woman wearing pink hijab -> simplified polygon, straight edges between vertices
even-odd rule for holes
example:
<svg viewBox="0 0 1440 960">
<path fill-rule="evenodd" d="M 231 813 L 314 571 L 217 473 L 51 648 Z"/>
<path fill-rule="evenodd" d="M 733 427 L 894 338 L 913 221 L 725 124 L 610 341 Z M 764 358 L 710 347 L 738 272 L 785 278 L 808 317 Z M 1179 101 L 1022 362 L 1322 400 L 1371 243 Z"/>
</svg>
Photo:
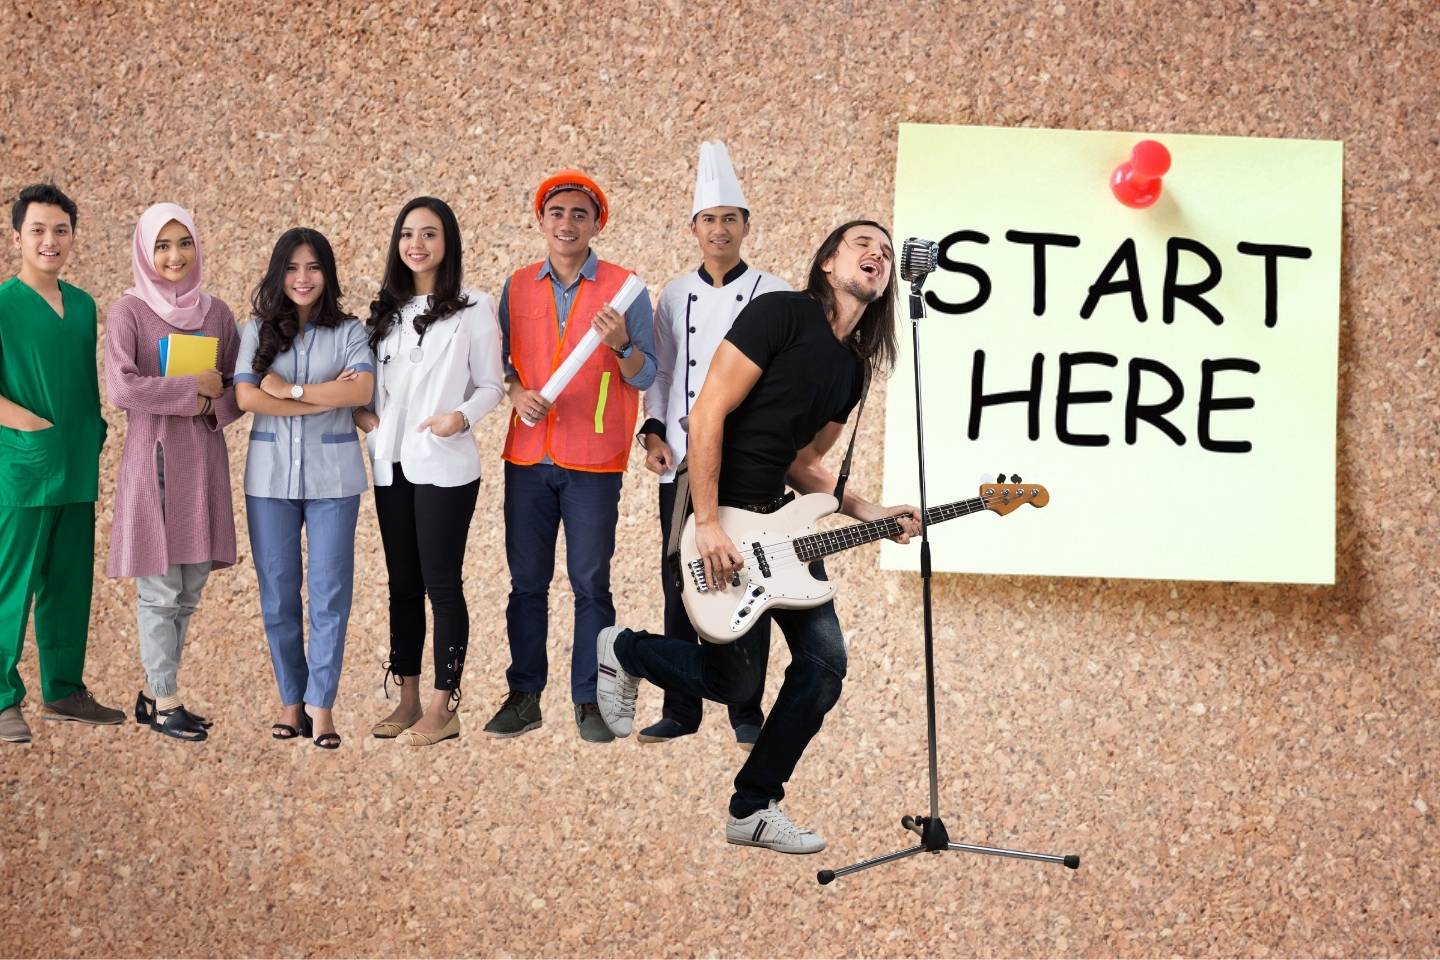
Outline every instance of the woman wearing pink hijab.
<svg viewBox="0 0 1440 960">
<path fill-rule="evenodd" d="M 239 345 L 236 325 L 228 305 L 202 291 L 202 256 L 198 234 L 190 214 L 177 204 L 159 203 L 145 210 L 136 226 L 133 244 L 134 286 L 111 307 L 107 318 L 105 376 L 110 401 L 126 413 L 127 427 L 116 493 L 107 574 L 137 579 L 140 654 L 146 682 L 135 704 L 135 720 L 175 739 L 198 741 L 207 738 L 210 722 L 184 708 L 176 678 L 187 629 L 210 571 L 235 564 L 236 547 L 224 426 L 240 416 L 231 381 Z M 168 337 L 185 333 L 218 338 L 218 368 L 187 376 L 165 377 L 161 362 L 161 343 Z"/>
</svg>

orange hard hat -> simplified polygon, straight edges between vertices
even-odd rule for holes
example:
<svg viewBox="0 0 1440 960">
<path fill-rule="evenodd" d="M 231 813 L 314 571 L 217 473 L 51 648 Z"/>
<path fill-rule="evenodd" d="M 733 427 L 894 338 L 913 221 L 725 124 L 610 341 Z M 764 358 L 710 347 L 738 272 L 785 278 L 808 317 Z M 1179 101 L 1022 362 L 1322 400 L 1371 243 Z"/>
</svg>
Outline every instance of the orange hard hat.
<svg viewBox="0 0 1440 960">
<path fill-rule="evenodd" d="M 541 215 L 545 203 L 553 194 L 568 190 L 574 190 L 587 194 L 595 204 L 598 212 L 598 225 L 603 229 L 608 219 L 608 204 L 605 194 L 594 180 L 578 170 L 567 169 L 558 172 L 542 182 L 537 189 L 534 198 L 534 212 L 537 217 Z"/>
</svg>

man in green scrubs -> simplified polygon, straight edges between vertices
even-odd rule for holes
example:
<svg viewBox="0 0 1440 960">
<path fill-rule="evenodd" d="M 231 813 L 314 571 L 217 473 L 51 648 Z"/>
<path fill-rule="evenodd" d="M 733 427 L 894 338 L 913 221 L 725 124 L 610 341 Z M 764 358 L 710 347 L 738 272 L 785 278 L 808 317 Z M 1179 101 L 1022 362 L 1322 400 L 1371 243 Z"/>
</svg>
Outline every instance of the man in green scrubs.
<svg viewBox="0 0 1440 960">
<path fill-rule="evenodd" d="M 31 734 L 19 708 L 25 692 L 17 667 L 33 600 L 45 719 L 119 725 L 124 713 L 100 705 L 86 689 L 82 677 L 88 636 L 94 554 L 95 501 L 98 493 L 98 461 L 107 426 L 100 414 L 96 356 L 97 315 L 95 302 L 87 293 L 58 279 L 73 244 L 76 204 L 51 184 L 37 184 L 22 190 L 12 210 L 13 243 L 23 257 L 19 275 L 0 285 L 0 741 L 27 742 Z"/>
</svg>

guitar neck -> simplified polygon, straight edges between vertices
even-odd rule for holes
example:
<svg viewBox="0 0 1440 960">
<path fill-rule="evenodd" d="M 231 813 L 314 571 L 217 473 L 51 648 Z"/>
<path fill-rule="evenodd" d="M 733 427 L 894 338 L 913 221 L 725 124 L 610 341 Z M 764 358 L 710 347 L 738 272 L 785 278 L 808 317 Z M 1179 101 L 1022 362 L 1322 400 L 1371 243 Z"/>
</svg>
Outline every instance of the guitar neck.
<svg viewBox="0 0 1440 960">
<path fill-rule="evenodd" d="M 797 556 L 806 563 L 835 553 L 898 534 L 901 530 L 898 520 L 892 517 L 855 524 L 797 538 L 793 541 Z M 985 500 L 978 497 L 929 508 L 926 512 L 927 525 L 931 525 L 958 517 L 986 510 Z"/>
</svg>

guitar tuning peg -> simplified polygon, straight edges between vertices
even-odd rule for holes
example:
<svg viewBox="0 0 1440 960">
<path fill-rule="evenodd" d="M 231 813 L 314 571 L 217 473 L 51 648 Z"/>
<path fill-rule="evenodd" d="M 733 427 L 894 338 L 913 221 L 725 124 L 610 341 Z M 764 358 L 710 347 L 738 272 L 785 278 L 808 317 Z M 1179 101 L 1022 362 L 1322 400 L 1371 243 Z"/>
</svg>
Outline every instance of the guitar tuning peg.
<svg viewBox="0 0 1440 960">
<path fill-rule="evenodd" d="M 1007 482 L 1006 475 L 1002 473 L 998 475 L 997 482 L 1003 484 Z"/>
<path fill-rule="evenodd" d="M 1018 484 L 1022 483 L 1021 477 L 1017 474 L 1012 474 L 1011 479 L 1013 483 Z"/>
</svg>

